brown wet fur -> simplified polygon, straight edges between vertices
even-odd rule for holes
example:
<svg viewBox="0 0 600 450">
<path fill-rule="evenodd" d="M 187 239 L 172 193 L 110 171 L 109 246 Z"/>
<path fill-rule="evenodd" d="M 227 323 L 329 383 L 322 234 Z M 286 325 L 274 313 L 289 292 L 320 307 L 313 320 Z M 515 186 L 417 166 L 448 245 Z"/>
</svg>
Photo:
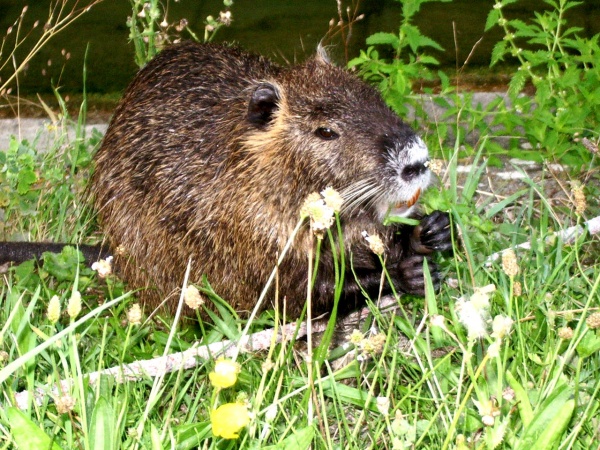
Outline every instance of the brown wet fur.
<svg viewBox="0 0 600 450">
<path fill-rule="evenodd" d="M 114 252 L 119 245 L 125 254 L 115 256 L 116 271 L 134 288 L 144 288 L 138 295 L 152 308 L 169 296 L 168 307 L 175 307 L 188 261 L 192 257 L 191 282 L 200 282 L 204 274 L 217 293 L 243 314 L 251 311 L 298 219 L 300 207 L 307 196 L 331 186 L 338 190 L 364 177 L 380 177 L 385 164 L 379 140 L 391 130 L 398 139 L 413 140 L 414 132 L 386 107 L 377 92 L 351 74 L 316 57 L 301 65 L 282 68 L 265 59 L 233 47 L 184 43 L 166 49 L 137 74 L 117 108 L 95 160 L 96 167 L 90 186 L 102 228 Z M 381 269 L 360 232 L 379 233 L 391 250 L 389 258 L 399 261 L 410 253 L 410 232 L 395 238 L 396 229 L 384 228 L 366 203 L 341 216 L 348 266 L 351 252 L 353 265 L 367 286 L 378 285 Z M 298 317 L 305 303 L 308 247 L 314 244 L 306 225 L 279 270 L 279 299 L 285 298 L 289 317 Z M 314 294 L 315 315 L 331 310 L 334 279 L 331 255 L 325 244 Z M 249 116 L 249 101 L 260 85 L 275 89 L 278 97 L 266 120 Z M 345 312 L 359 305 L 363 298 L 348 267 L 346 275 L 346 289 L 339 308 Z M 328 125 L 344 133 L 338 140 L 326 141 L 314 135 L 316 128 Z M 273 308 L 271 291 L 263 308 Z"/>
</svg>

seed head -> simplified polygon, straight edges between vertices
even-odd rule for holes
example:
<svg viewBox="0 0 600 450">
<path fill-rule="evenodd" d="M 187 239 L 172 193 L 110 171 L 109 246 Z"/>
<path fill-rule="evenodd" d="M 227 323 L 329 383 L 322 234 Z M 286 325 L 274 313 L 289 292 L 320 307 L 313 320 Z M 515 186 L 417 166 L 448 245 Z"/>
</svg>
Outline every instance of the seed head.
<svg viewBox="0 0 600 450">
<path fill-rule="evenodd" d="M 61 312 L 60 303 L 60 298 L 55 294 L 50 300 L 48 305 L 47 312 L 47 316 L 49 321 L 53 324 L 59 320 Z"/>
<path fill-rule="evenodd" d="M 495 315 L 492 325 L 492 337 L 497 339 L 501 339 L 509 333 L 513 323 L 513 320 L 509 317 L 501 315 Z"/>
<path fill-rule="evenodd" d="M 517 281 L 514 281 L 513 284 L 513 292 L 514 296 L 518 296 L 517 297 L 522 295 L 522 286 L 521 282 Z"/>
<path fill-rule="evenodd" d="M 184 301 L 186 305 L 192 309 L 196 310 L 197 309 L 204 304 L 204 300 L 198 289 L 192 285 L 188 285 L 184 293 Z"/>
<path fill-rule="evenodd" d="M 67 312 L 70 318 L 74 319 L 78 316 L 81 311 L 82 307 L 81 299 L 81 295 L 79 291 L 75 290 L 72 294 L 68 302 L 67 308 Z"/>
<path fill-rule="evenodd" d="M 67 394 L 60 397 L 54 399 L 58 413 L 63 414 L 67 413 L 73 410 L 75 405 L 75 399 Z"/>
<path fill-rule="evenodd" d="M 381 396 L 376 398 L 376 406 L 378 410 L 382 415 L 386 416 L 390 415 L 389 414 L 390 401 L 388 397 L 385 397 Z"/>
<path fill-rule="evenodd" d="M 583 191 L 584 186 L 578 181 L 572 181 L 571 184 L 571 192 L 575 209 L 576 214 L 580 216 L 584 213 L 587 207 L 586 197 Z"/>
<path fill-rule="evenodd" d="M 511 249 L 507 249 L 502 254 L 502 267 L 505 274 L 510 277 L 513 277 L 517 275 L 519 271 L 519 266 L 518 266 L 515 252 Z"/>
<path fill-rule="evenodd" d="M 334 221 L 334 209 L 326 205 L 325 202 L 318 193 L 313 193 L 308 196 L 303 205 L 300 212 L 301 217 L 309 217 L 311 229 L 317 238 L 322 239 L 326 230 L 330 228 Z"/>
<path fill-rule="evenodd" d="M 563 327 L 559 329 L 557 333 L 559 338 L 565 340 L 569 340 L 573 338 L 574 333 L 571 327 Z"/>
<path fill-rule="evenodd" d="M 363 333 L 356 329 L 355 328 L 349 338 L 349 341 L 354 345 L 358 345 L 362 343 L 364 341 L 365 337 Z"/>
<path fill-rule="evenodd" d="M 595 329 L 600 328 L 600 312 L 595 312 L 593 313 L 587 317 L 586 322 L 587 326 L 591 329 Z"/>
<path fill-rule="evenodd" d="M 127 319 L 130 325 L 140 325 L 141 323 L 142 315 L 142 311 L 140 305 L 136 303 L 132 305 L 132 306 L 127 312 Z"/>
<path fill-rule="evenodd" d="M 322 197 L 326 205 L 334 210 L 335 213 L 339 213 L 341 209 L 343 203 L 343 199 L 341 195 L 337 191 L 331 187 L 327 187 L 326 189 L 321 192 Z"/>
<path fill-rule="evenodd" d="M 381 239 L 378 235 L 370 235 L 365 231 L 363 231 L 362 234 L 367 241 L 372 252 L 378 255 L 382 255 L 385 251 L 385 247 Z"/>
</svg>

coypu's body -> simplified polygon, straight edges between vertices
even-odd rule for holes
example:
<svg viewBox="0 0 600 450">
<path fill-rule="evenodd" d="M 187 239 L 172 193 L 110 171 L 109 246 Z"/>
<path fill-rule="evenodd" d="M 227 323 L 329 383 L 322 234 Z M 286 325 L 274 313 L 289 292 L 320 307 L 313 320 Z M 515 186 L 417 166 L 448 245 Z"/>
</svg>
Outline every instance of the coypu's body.
<svg viewBox="0 0 600 450">
<path fill-rule="evenodd" d="M 353 309 L 362 297 L 350 268 L 350 261 L 367 292 L 378 294 L 381 272 L 379 262 L 360 233 L 380 234 L 387 248 L 387 262 L 398 290 L 417 293 L 423 291 L 422 254 L 451 246 L 446 214 L 429 215 L 417 230 L 382 226 L 381 221 L 390 204 L 406 213 L 429 181 L 427 150 L 419 138 L 385 105 L 376 91 L 349 73 L 317 57 L 301 65 L 283 69 L 261 56 L 251 55 L 233 47 L 184 43 L 167 48 L 139 72 L 121 100 L 96 157 L 91 189 L 101 226 L 115 255 L 116 271 L 134 288 L 149 288 L 139 293 L 154 307 L 171 294 L 168 304 L 175 305 L 188 261 L 192 257 L 191 282 L 200 282 L 204 274 L 217 293 L 241 313 L 251 310 L 299 218 L 300 207 L 308 195 L 331 186 L 341 192 L 348 203 L 340 215 L 347 256 L 346 282 L 340 309 Z M 314 244 L 307 226 L 302 231 L 279 269 L 279 299 L 287 298 L 287 314 L 295 318 L 302 311 L 306 297 L 308 247 Z M 334 270 L 326 239 L 313 296 L 314 313 L 328 312 L 333 302 Z"/>
</svg>

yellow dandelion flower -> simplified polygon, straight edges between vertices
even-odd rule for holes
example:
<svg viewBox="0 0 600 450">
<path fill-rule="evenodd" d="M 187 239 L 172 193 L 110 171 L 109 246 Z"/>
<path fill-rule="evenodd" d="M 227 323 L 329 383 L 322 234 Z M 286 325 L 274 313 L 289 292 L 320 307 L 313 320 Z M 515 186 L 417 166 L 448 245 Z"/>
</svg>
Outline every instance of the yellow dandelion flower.
<svg viewBox="0 0 600 450">
<path fill-rule="evenodd" d="M 216 362 L 214 371 L 209 374 L 209 378 L 213 386 L 217 388 L 227 388 L 232 386 L 236 383 L 238 375 L 240 371 L 240 365 L 232 360 L 221 357 Z"/>
<path fill-rule="evenodd" d="M 239 432 L 250 423 L 250 418 L 247 407 L 241 403 L 226 403 L 211 411 L 210 418 L 212 426 L 212 431 L 215 436 L 219 436 L 228 439 L 235 439 L 239 437 Z"/>
<path fill-rule="evenodd" d="M 59 320 L 61 312 L 60 303 L 60 298 L 55 294 L 50 300 L 48 305 L 47 312 L 47 316 L 49 321 L 54 324 Z"/>
</svg>

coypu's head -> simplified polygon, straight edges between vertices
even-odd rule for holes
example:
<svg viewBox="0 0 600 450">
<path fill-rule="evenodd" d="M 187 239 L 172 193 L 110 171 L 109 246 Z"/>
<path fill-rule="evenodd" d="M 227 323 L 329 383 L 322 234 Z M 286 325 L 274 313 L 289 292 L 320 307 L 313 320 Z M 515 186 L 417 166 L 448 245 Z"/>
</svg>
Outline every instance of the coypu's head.
<svg viewBox="0 0 600 450">
<path fill-rule="evenodd" d="M 255 148 L 272 162 L 276 159 L 280 168 L 287 171 L 290 178 L 303 181 L 297 188 L 313 191 L 331 186 L 340 191 L 345 199 L 345 209 L 341 212 L 347 216 L 366 214 L 381 221 L 387 213 L 407 216 L 429 182 L 430 174 L 427 168 L 428 151 L 422 140 L 385 104 L 377 91 L 346 71 L 331 64 L 320 54 L 304 64 L 282 71 L 276 79 L 263 81 L 253 87 L 248 108 L 248 120 L 254 128 L 247 142 L 248 148 Z"/>
</svg>

